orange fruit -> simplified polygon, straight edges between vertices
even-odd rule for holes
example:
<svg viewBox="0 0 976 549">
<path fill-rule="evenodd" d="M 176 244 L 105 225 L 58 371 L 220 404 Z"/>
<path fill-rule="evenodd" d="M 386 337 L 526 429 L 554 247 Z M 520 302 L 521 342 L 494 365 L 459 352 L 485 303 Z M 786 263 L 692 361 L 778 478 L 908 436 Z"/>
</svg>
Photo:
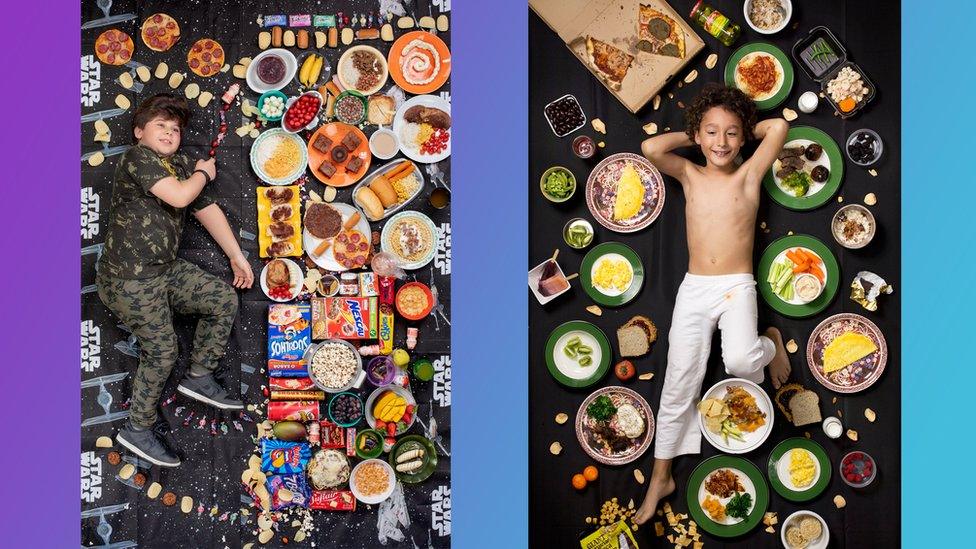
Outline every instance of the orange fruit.
<svg viewBox="0 0 976 549">
<path fill-rule="evenodd" d="M 572 484 L 575 489 L 580 490 L 584 489 L 587 485 L 587 481 L 585 477 L 581 474 L 575 474 L 572 478 Z"/>
<path fill-rule="evenodd" d="M 597 480 L 598 476 L 598 469 L 594 466 L 591 465 L 586 467 L 583 472 L 583 476 L 586 480 L 591 482 Z"/>
</svg>

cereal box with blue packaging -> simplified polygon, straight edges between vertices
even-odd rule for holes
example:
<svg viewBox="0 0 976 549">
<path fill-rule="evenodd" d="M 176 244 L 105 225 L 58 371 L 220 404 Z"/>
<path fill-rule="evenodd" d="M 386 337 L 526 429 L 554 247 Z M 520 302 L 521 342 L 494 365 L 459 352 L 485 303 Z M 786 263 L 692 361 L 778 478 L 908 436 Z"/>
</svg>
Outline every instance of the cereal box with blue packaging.
<svg viewBox="0 0 976 549">
<path fill-rule="evenodd" d="M 268 319 L 268 371 L 270 377 L 308 377 L 308 370 L 303 356 L 311 343 L 311 307 L 307 302 L 297 304 L 273 304 L 269 306 Z"/>
</svg>

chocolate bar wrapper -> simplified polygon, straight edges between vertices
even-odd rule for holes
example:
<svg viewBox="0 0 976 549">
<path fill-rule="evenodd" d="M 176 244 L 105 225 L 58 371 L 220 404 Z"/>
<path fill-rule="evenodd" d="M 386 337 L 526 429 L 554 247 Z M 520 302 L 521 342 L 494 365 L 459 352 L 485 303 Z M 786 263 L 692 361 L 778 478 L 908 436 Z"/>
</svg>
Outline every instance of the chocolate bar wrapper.
<svg viewBox="0 0 976 549">
<path fill-rule="evenodd" d="M 320 411 L 319 402 L 272 401 L 268 403 L 268 419 L 271 421 L 298 421 L 303 422 L 318 421 L 320 416 Z"/>
<path fill-rule="evenodd" d="M 279 26 L 286 26 L 288 22 L 287 16 L 283 14 L 277 15 L 264 15 L 263 17 L 262 26 L 266 28 L 270 27 Z"/>
<path fill-rule="evenodd" d="M 304 473 L 296 473 L 298 474 L 275 475 L 269 476 L 266 482 L 266 486 L 271 496 L 271 506 L 272 510 L 279 510 L 291 507 L 309 507 L 311 492 Z M 284 497 L 283 489 L 290 492 L 290 497 Z"/>
<path fill-rule="evenodd" d="M 325 449 L 341 449 L 345 447 L 345 430 L 341 427 L 327 420 L 320 421 L 321 441 L 321 447 Z"/>
<path fill-rule="evenodd" d="M 345 437 L 346 439 L 346 450 L 347 456 L 351 457 L 355 457 L 356 455 L 355 441 L 356 437 L 356 428 L 350 427 L 346 429 Z"/>
<path fill-rule="evenodd" d="M 316 27 L 336 27 L 336 19 L 335 15 L 314 15 L 313 20 L 313 25 Z"/>
<path fill-rule="evenodd" d="M 262 470 L 275 474 L 285 474 L 300 473 L 304 471 L 311 456 L 311 450 L 308 442 L 289 442 L 266 438 L 262 441 Z"/>
<path fill-rule="evenodd" d="M 377 282 L 379 297 L 379 303 L 393 306 L 395 298 L 395 278 L 391 277 L 379 276 Z"/>
<path fill-rule="evenodd" d="M 269 306 L 268 319 L 268 354 L 269 376 L 274 377 L 309 377 L 304 362 L 304 354 L 311 342 L 311 307 L 307 302 L 296 304 L 273 304 Z"/>
<path fill-rule="evenodd" d="M 271 379 L 278 378 L 306 378 L 309 374 L 306 365 L 304 361 L 297 362 L 274 360 L 268 360 L 268 374 Z"/>
<path fill-rule="evenodd" d="M 869 311 L 876 311 L 878 307 L 877 301 L 881 294 L 889 294 L 893 293 L 893 287 L 877 274 L 867 271 L 860 271 L 851 283 L 851 299 L 856 302 Z"/>
<path fill-rule="evenodd" d="M 351 491 L 331 490 L 313 490 L 309 506 L 311 509 L 333 511 L 356 511 L 356 499 Z"/>
<path fill-rule="evenodd" d="M 310 390 L 315 390 L 316 388 L 313 381 L 307 377 L 303 378 L 275 377 L 269 378 L 269 386 L 272 391 L 279 390 L 299 391 Z"/>
<path fill-rule="evenodd" d="M 300 391 L 294 390 L 272 390 L 270 393 L 270 401 L 323 401 L 325 398 L 325 394 L 323 391 L 313 390 L 304 390 Z"/>
<path fill-rule="evenodd" d="M 379 324 L 378 337 L 380 349 L 380 353 L 384 355 L 388 355 L 392 353 L 393 349 L 394 323 L 394 315 L 392 305 L 382 303 L 379 307 Z"/>
<path fill-rule="evenodd" d="M 312 300 L 312 323 L 314 327 L 313 338 L 318 339 L 328 339 L 335 338 L 351 340 L 356 339 L 376 339 L 378 323 L 377 316 L 377 297 L 360 297 L 338 296 L 336 297 L 316 298 Z"/>
<path fill-rule="evenodd" d="M 295 15 L 289 15 L 289 26 L 294 27 L 306 27 L 311 25 L 311 14 L 297 14 Z"/>
</svg>

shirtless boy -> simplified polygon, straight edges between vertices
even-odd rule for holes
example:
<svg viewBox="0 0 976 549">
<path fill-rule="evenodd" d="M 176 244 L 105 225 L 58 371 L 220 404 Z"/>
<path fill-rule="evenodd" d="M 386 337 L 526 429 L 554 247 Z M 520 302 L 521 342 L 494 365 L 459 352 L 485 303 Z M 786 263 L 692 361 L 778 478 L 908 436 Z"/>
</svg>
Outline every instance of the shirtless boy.
<svg viewBox="0 0 976 549">
<path fill-rule="evenodd" d="M 641 525 L 653 515 L 660 500 L 676 489 L 671 473 L 672 458 L 680 455 L 700 452 L 701 434 L 695 420 L 695 405 L 701 390 L 715 326 L 721 330 L 722 356 L 727 374 L 761 383 L 764 369 L 768 364 L 771 381 L 776 389 L 789 378 L 790 366 L 780 332 L 771 326 L 762 336 L 757 333 L 757 303 L 752 254 L 761 180 L 785 144 L 789 124 L 783 119 L 771 119 L 756 123 L 756 105 L 737 89 L 708 84 L 687 111 L 687 131 L 667 133 L 643 141 L 642 152 L 661 172 L 680 181 L 685 195 L 689 267 L 677 294 L 669 337 L 668 363 L 657 421 L 658 428 L 652 477 L 644 500 L 634 519 Z M 674 149 L 698 145 L 707 160 L 703 167 L 673 153 Z M 740 164 L 736 161 L 742 146 L 752 137 L 761 141 L 752 157 Z"/>
</svg>

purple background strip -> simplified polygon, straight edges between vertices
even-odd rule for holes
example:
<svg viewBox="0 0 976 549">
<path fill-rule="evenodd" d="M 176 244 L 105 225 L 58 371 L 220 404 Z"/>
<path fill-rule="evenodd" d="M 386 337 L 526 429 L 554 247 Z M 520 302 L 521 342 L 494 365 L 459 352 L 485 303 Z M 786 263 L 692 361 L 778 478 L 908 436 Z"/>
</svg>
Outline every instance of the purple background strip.
<svg viewBox="0 0 976 549">
<path fill-rule="evenodd" d="M 2 271 L 3 325 L 0 334 L 3 362 L 0 368 L 0 415 L 3 419 L 2 469 L 5 473 L 0 501 L 3 537 L 0 546 L 14 548 L 77 547 L 80 542 L 79 515 L 80 380 L 79 219 L 80 83 L 79 2 L 24 2 L 5 10 L 8 26 L 2 61 L 4 113 L 0 144 L 5 159 L 2 171 L 5 230 L 0 231 L 5 258 Z"/>
</svg>

